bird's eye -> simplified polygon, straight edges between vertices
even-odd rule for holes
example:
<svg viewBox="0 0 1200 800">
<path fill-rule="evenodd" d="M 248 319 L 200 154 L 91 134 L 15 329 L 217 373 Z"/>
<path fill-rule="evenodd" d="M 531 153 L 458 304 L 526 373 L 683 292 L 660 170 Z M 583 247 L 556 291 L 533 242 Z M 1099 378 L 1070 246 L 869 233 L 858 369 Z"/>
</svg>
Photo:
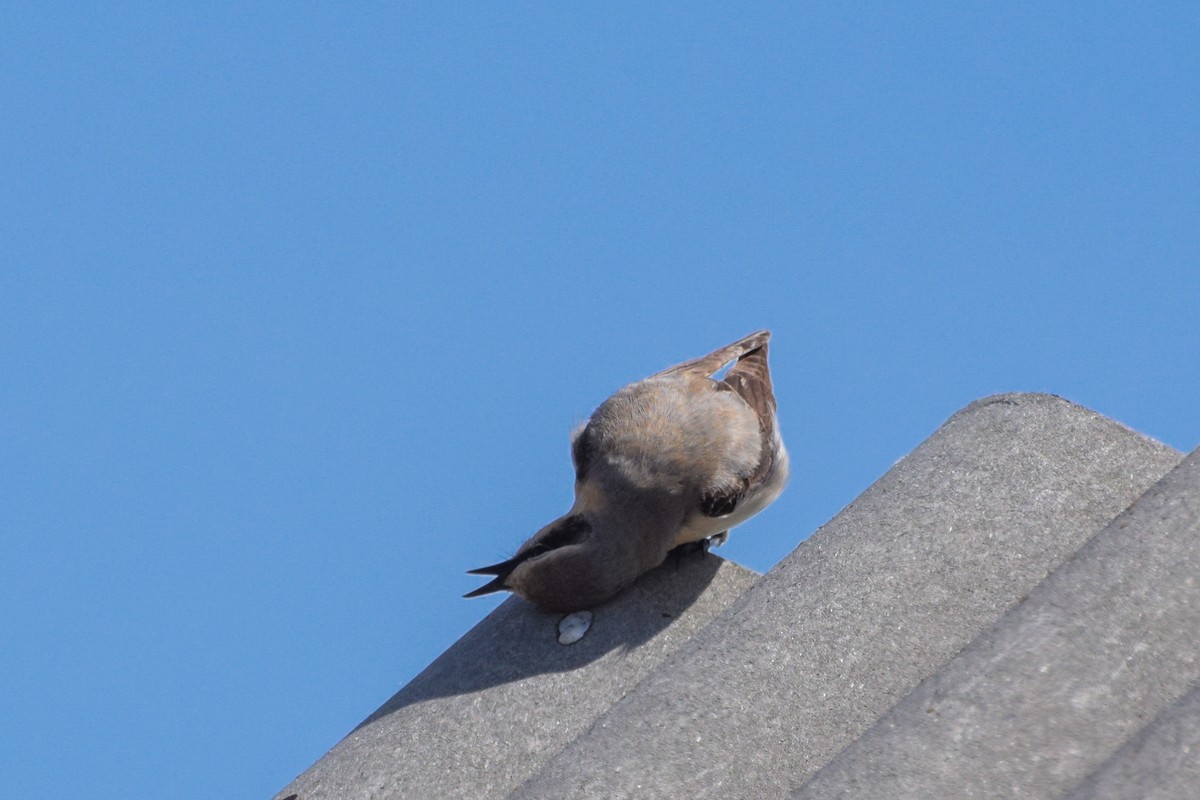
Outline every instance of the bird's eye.
<svg viewBox="0 0 1200 800">
<path fill-rule="evenodd" d="M 548 552 L 552 549 L 545 544 L 539 543 L 530 548 L 528 555 L 529 558 L 535 558 Z"/>
<path fill-rule="evenodd" d="M 707 494 L 702 498 L 701 509 L 706 516 L 713 517 L 720 517 L 730 515 L 735 509 L 739 499 L 738 494 Z"/>
</svg>

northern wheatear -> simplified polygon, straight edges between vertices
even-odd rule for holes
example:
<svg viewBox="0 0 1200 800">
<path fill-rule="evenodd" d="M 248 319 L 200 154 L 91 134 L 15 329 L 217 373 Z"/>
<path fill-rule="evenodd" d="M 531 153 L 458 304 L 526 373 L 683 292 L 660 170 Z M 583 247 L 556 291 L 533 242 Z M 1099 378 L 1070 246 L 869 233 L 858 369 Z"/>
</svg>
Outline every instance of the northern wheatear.
<svg viewBox="0 0 1200 800">
<path fill-rule="evenodd" d="M 568 513 L 536 532 L 509 560 L 469 572 L 495 578 L 464 597 L 474 597 L 502 590 L 509 590 L 550 611 L 572 611 L 592 607 L 614 596 L 642 574 L 662 563 L 671 549 L 690 542 L 723 541 L 728 530 L 762 510 L 778 497 L 788 478 L 788 458 L 779 433 L 767 355 L 769 331 L 760 331 L 700 358 L 673 367 L 625 387 L 606 400 L 573 435 L 571 449 L 576 475 L 574 504 Z M 733 360 L 737 360 L 721 380 L 711 377 Z"/>
</svg>

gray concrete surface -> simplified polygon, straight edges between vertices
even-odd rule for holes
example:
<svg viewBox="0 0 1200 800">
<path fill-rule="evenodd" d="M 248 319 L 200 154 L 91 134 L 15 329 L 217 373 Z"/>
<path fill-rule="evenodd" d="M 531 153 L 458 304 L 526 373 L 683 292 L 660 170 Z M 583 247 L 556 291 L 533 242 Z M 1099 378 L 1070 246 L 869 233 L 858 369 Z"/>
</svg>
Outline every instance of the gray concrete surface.
<svg viewBox="0 0 1200 800">
<path fill-rule="evenodd" d="M 1181 459 L 1181 455 L 1093 412 L 1047 395 L 1005 395 L 978 401 L 957 414 L 624 697 L 513 793 L 513 798 L 756 798 L 785 797 L 1006 611 Z"/>
<path fill-rule="evenodd" d="M 566 647 L 557 642 L 557 625 L 562 616 L 542 612 L 517 598 L 509 598 L 320 760 L 278 794 L 281 799 L 294 794 L 303 800 L 352 800 L 371 798 L 502 798 L 587 727 L 605 710 L 755 581 L 757 574 L 712 555 L 695 555 L 669 561 L 612 602 L 596 608 L 594 622 L 583 640 Z"/>
<path fill-rule="evenodd" d="M 1031 592 L 1028 598 L 924 683 L 817 774 L 793 799 L 945 797 L 1058 797 L 1073 788 L 1156 715 L 1200 681 L 1200 453 L 1196 451 Z M 1200 797 L 1200 783 L 1194 783 L 1190 797 Z"/>
<path fill-rule="evenodd" d="M 1066 800 L 1194 800 L 1200 793 L 1200 683 L 1187 694 L 1170 706 L 1067 796 Z"/>
</svg>

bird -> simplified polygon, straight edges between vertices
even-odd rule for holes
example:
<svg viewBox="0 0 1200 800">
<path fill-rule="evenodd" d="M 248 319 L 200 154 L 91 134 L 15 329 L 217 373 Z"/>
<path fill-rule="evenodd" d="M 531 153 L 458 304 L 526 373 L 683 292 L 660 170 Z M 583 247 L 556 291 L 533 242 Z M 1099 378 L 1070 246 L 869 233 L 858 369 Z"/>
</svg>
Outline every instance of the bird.
<svg viewBox="0 0 1200 800">
<path fill-rule="evenodd" d="M 761 330 L 696 359 L 684 362 L 621 388 L 599 406 L 571 435 L 571 455 L 575 473 L 574 503 L 568 512 L 534 533 L 507 561 L 467 571 L 474 575 L 493 576 L 487 584 L 463 596 L 470 598 L 508 590 L 549 612 L 567 612 L 594 607 L 614 597 L 644 573 L 660 565 L 676 546 L 722 544 L 730 529 L 763 510 L 781 494 L 789 477 L 789 459 L 780 434 L 768 361 L 769 330 Z M 731 362 L 731 366 L 721 379 L 714 376 Z"/>
</svg>

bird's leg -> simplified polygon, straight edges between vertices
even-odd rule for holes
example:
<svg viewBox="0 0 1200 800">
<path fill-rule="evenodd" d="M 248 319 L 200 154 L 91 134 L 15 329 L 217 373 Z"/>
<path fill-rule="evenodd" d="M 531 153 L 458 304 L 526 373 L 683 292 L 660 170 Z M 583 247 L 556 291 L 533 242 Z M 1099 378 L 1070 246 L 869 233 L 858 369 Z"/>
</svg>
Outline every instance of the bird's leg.
<svg viewBox="0 0 1200 800">
<path fill-rule="evenodd" d="M 707 553 L 708 548 L 708 544 L 707 540 L 696 540 L 698 541 L 686 542 L 675 547 L 668 554 L 668 558 L 672 558 L 677 572 L 683 559 L 697 553 L 702 557 Z"/>
<path fill-rule="evenodd" d="M 713 547 L 720 547 L 728 540 L 728 530 L 713 535 L 702 541 L 706 553 Z"/>
</svg>

